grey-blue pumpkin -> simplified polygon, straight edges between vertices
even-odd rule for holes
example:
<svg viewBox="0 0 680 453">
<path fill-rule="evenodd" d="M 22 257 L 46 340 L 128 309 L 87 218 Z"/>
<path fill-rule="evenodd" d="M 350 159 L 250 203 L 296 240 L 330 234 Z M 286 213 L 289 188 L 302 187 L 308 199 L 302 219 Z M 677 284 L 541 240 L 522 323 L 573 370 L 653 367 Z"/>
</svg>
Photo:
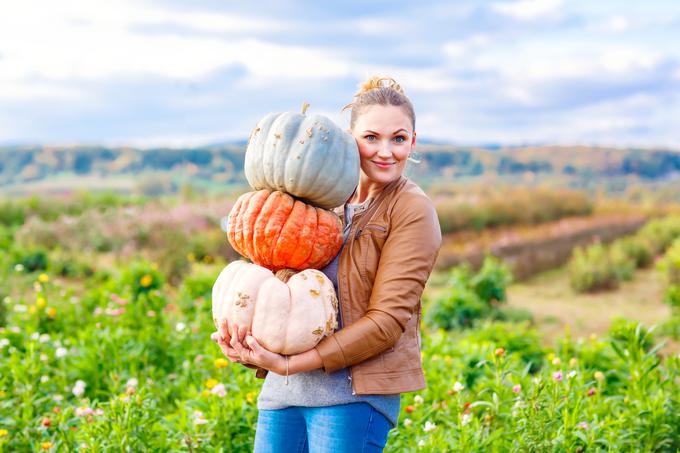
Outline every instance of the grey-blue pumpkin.
<svg viewBox="0 0 680 453">
<path fill-rule="evenodd" d="M 325 116 L 316 114 L 306 115 L 307 103 L 300 113 L 287 112 L 268 114 L 257 124 L 250 137 L 245 156 L 245 175 L 251 187 L 256 190 L 265 189 L 282 191 L 318 207 L 329 209 L 342 205 L 351 194 L 358 183 L 360 167 L 358 150 L 355 139 L 348 132 L 344 131 Z"/>
</svg>

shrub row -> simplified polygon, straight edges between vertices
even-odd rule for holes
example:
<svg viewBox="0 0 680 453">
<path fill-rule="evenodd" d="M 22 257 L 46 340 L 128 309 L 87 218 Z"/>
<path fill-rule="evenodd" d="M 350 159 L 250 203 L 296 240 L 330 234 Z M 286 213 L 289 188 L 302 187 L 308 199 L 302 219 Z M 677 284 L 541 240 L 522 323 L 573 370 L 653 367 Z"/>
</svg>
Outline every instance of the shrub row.
<svg viewBox="0 0 680 453">
<path fill-rule="evenodd" d="M 576 248 L 567 266 L 572 288 L 578 292 L 585 292 L 612 289 L 616 288 L 621 281 L 630 280 L 634 274 L 635 269 L 648 267 L 658 255 L 668 248 L 676 237 L 680 237 L 680 216 L 669 216 L 664 218 L 652 220 L 640 229 L 636 234 L 616 240 L 607 245 L 598 243 L 589 246 Z"/>
</svg>

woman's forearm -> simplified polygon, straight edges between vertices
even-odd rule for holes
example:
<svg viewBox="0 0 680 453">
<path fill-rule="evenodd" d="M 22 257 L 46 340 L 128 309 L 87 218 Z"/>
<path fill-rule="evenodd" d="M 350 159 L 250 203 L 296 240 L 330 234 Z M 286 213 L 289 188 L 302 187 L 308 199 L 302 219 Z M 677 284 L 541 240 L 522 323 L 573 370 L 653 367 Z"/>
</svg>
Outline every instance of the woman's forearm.
<svg viewBox="0 0 680 453">
<path fill-rule="evenodd" d="M 322 367 L 322 362 L 321 357 L 315 348 L 314 348 L 303 353 L 293 355 L 289 357 L 288 374 L 291 375 L 302 372 L 310 371 L 318 369 Z"/>
</svg>

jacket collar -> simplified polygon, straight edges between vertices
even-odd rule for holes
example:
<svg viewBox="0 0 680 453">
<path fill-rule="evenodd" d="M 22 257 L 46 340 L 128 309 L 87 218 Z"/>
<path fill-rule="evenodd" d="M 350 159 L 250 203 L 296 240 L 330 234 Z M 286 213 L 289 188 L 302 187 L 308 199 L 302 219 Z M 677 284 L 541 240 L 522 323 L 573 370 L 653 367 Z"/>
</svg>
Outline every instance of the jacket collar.
<svg viewBox="0 0 680 453">
<path fill-rule="evenodd" d="M 355 219 L 358 219 L 368 212 L 374 212 L 377 206 L 381 205 L 383 201 L 393 192 L 398 188 L 402 186 L 406 183 L 407 179 L 403 174 L 399 178 L 386 184 L 379 195 L 370 201 L 367 207 L 359 212 L 356 212 L 353 217 L 353 224 Z M 340 218 L 344 228 L 345 222 L 345 213 L 347 202 L 343 205 L 335 208 L 333 210 Z M 348 198 L 348 201 L 354 195 L 356 188 Z"/>
</svg>

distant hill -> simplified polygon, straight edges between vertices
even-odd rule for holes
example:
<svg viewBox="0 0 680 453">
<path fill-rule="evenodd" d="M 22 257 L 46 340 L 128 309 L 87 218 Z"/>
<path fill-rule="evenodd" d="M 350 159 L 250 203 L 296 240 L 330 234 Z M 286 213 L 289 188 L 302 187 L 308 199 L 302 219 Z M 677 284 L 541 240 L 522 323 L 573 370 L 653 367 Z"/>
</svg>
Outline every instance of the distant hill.
<svg viewBox="0 0 680 453">
<path fill-rule="evenodd" d="M 59 176 L 63 177 L 118 178 L 123 177 L 140 179 L 140 175 L 155 174 L 180 175 L 193 181 L 221 184 L 241 184 L 245 182 L 243 171 L 245 143 L 232 143 L 193 148 L 163 148 L 139 149 L 128 147 L 80 146 L 24 146 L 0 147 L 0 192 L 7 188 L 36 183 Z M 416 156 L 421 162 L 411 166 L 409 173 L 415 180 L 446 181 L 455 178 L 489 175 L 502 176 L 550 175 L 556 177 L 588 178 L 633 175 L 644 179 L 655 180 L 677 176 L 680 171 L 680 151 L 661 149 L 625 149 L 579 146 L 542 146 L 508 147 L 497 146 L 469 147 L 430 143 L 418 145 Z"/>
</svg>

